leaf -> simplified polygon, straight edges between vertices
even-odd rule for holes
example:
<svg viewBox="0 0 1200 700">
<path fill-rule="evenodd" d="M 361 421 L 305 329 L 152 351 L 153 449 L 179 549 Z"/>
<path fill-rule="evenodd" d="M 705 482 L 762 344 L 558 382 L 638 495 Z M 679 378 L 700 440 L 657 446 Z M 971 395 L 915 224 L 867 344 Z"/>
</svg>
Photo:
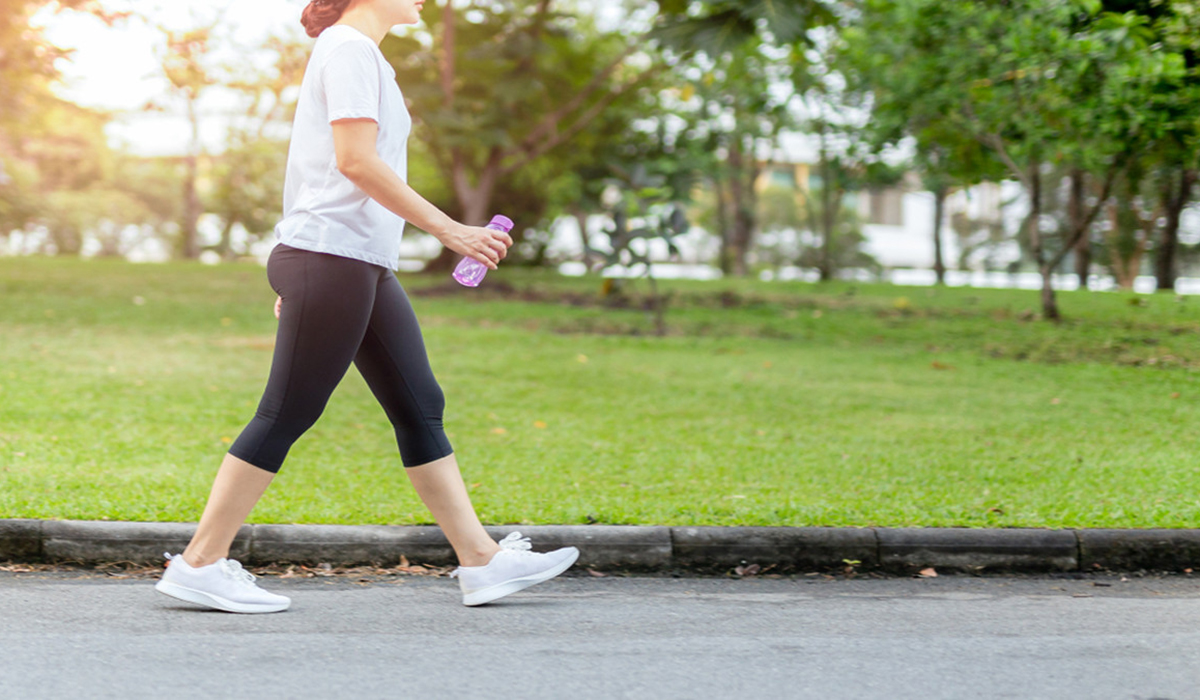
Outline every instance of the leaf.
<svg viewBox="0 0 1200 700">
<path fill-rule="evenodd" d="M 938 576 L 936 570 L 932 567 L 928 567 L 918 572 L 918 577 L 925 578 L 934 578 Z"/>
<path fill-rule="evenodd" d="M 608 577 L 608 574 L 590 568 L 586 569 L 587 573 L 593 577 L 600 578 Z"/>
<path fill-rule="evenodd" d="M 747 565 L 741 565 L 734 568 L 735 573 L 740 576 L 753 576 L 757 574 L 762 570 L 759 564 L 749 564 Z"/>
</svg>

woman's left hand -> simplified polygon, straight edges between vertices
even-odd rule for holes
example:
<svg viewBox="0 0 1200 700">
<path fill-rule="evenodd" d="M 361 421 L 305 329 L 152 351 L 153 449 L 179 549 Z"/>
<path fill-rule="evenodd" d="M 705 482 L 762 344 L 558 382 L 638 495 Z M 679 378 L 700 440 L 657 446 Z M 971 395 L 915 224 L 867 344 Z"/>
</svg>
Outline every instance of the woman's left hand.
<svg viewBox="0 0 1200 700">
<path fill-rule="evenodd" d="M 274 312 L 276 318 L 279 319 L 281 314 L 282 302 L 282 298 L 280 295 L 275 303 Z"/>
</svg>

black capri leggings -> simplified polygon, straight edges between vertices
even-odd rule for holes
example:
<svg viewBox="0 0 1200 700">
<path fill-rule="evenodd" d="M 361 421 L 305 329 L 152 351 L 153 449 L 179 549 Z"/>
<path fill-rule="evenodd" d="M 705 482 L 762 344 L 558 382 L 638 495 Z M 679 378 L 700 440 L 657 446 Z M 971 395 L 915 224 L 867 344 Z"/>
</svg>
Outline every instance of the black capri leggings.
<svg viewBox="0 0 1200 700">
<path fill-rule="evenodd" d="M 278 473 L 291 446 L 318 420 L 330 396 L 353 360 L 393 425 L 404 466 L 418 466 L 450 455 L 453 451 L 443 430 L 444 396 L 431 371 L 418 322 L 407 297 L 395 275 L 386 268 L 344 257 L 301 250 L 280 243 L 270 254 L 267 269 L 270 284 L 283 300 L 268 384 L 255 415 L 231 447 L 230 454 L 267 471 Z"/>
</svg>

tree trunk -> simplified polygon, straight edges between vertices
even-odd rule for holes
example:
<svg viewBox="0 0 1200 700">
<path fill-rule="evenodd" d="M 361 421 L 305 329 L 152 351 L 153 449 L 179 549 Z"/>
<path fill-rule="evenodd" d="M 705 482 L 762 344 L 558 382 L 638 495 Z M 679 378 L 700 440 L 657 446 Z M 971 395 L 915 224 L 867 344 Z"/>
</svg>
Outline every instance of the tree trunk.
<svg viewBox="0 0 1200 700">
<path fill-rule="evenodd" d="M 236 257 L 232 248 L 232 231 L 237 221 L 231 217 L 227 220 L 222 232 L 220 242 L 218 246 L 218 251 L 222 259 L 228 261 L 233 261 Z"/>
<path fill-rule="evenodd" d="M 581 209 L 573 209 L 571 213 L 575 219 L 580 230 L 581 241 L 583 252 L 581 257 L 587 271 L 591 270 L 592 259 L 591 244 L 590 237 L 587 225 L 588 221 L 588 213 Z"/>
<path fill-rule="evenodd" d="M 948 194 L 948 188 L 939 185 L 935 191 L 935 209 L 933 234 L 934 250 L 934 268 L 936 276 L 936 285 L 945 285 L 945 267 L 943 259 L 942 238 L 942 232 L 946 198 Z"/>
<path fill-rule="evenodd" d="M 1059 321 L 1060 316 L 1052 283 L 1054 264 L 1045 260 L 1042 236 L 1040 230 L 1040 222 L 1042 199 L 1042 186 L 1039 164 L 1031 166 L 1030 183 L 1030 200 L 1031 210 L 1027 220 L 1028 234 L 1032 251 L 1042 277 L 1041 301 L 1043 310 L 1043 317 L 1048 320 Z"/>
<path fill-rule="evenodd" d="M 833 189 L 830 174 L 831 168 L 822 142 L 820 165 L 822 176 L 822 250 L 819 267 L 820 281 L 829 281 L 833 279 L 833 243 L 835 221 L 832 200 Z"/>
<path fill-rule="evenodd" d="M 718 262 L 723 275 L 730 275 L 732 271 L 731 256 L 730 250 L 731 246 L 732 230 L 730 223 L 728 196 L 726 192 L 725 184 L 718 176 L 713 182 L 716 198 L 716 210 L 718 222 L 720 248 L 718 252 Z"/>
<path fill-rule="evenodd" d="M 189 152 L 185 160 L 186 172 L 184 183 L 184 204 L 181 249 L 184 259 L 197 259 L 200 255 L 197 227 L 200 214 L 200 203 L 196 188 L 198 176 L 199 128 L 199 121 L 194 98 L 188 101 L 188 112 L 192 130 L 192 141 L 189 147 Z"/>
<path fill-rule="evenodd" d="M 1168 186 L 1163 193 L 1165 203 L 1166 221 L 1156 252 L 1155 264 L 1158 292 L 1173 292 L 1177 274 L 1178 231 L 1182 210 L 1190 200 L 1197 173 L 1191 169 L 1184 169 L 1179 176 L 1179 185 L 1178 190 Z"/>
<path fill-rule="evenodd" d="M 1085 172 L 1079 168 L 1073 168 L 1070 175 L 1070 191 L 1068 205 L 1068 224 L 1069 230 L 1074 231 L 1081 225 L 1084 216 Z M 1077 276 L 1080 289 L 1088 290 L 1088 280 L 1091 261 L 1091 241 L 1089 235 L 1084 234 L 1077 242 L 1074 248 L 1074 268 Z"/>
<path fill-rule="evenodd" d="M 489 219 L 488 213 L 499 172 L 499 149 L 494 149 L 476 187 L 469 183 L 466 162 L 457 152 L 454 167 L 454 176 L 455 190 L 460 208 L 463 213 L 463 223 L 469 226 L 485 226 Z M 461 256 L 448 248 L 443 248 L 437 256 L 426 264 L 421 273 L 444 273 L 452 270 Z M 515 219 L 519 217 L 519 212 L 508 212 L 507 215 Z M 519 238 L 518 231 L 514 228 L 512 235 L 515 240 Z"/>
<path fill-rule="evenodd" d="M 736 135 L 732 141 L 728 157 L 730 174 L 729 181 L 729 190 L 733 212 L 732 229 L 730 238 L 729 255 L 732 272 L 735 276 L 742 277 L 747 275 L 746 254 L 746 244 L 749 237 L 747 229 L 747 194 L 743 179 L 745 167 L 741 141 Z"/>
</svg>

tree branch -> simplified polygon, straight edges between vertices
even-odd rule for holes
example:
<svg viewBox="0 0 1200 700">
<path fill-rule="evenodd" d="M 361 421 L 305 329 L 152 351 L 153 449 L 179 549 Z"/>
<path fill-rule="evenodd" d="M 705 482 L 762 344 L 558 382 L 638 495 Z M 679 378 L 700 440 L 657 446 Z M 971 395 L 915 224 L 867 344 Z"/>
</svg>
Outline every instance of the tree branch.
<svg viewBox="0 0 1200 700">
<path fill-rule="evenodd" d="M 661 66 L 644 73 L 635 80 L 608 94 L 580 116 L 570 127 L 563 131 L 556 131 L 548 138 L 540 144 L 524 144 L 519 157 L 502 168 L 501 174 L 506 175 L 516 170 L 572 138 L 589 125 L 606 108 L 617 99 L 644 82 L 658 72 Z M 514 155 L 506 152 L 505 157 Z"/>
<path fill-rule="evenodd" d="M 1046 269 L 1053 270 L 1063 260 L 1069 251 L 1073 249 L 1093 222 L 1101 209 L 1110 196 L 1117 177 L 1125 171 L 1132 160 L 1132 151 L 1127 148 L 1117 159 L 1109 169 L 1100 194 L 1097 200 L 1083 220 L 1070 233 L 1069 238 L 1065 245 L 1052 259 Z"/>
<path fill-rule="evenodd" d="M 539 125 L 535 127 L 517 148 L 528 151 L 536 148 L 538 142 L 554 131 L 560 122 L 579 107 L 589 97 L 600 88 L 612 73 L 623 63 L 626 58 L 637 50 L 637 46 L 630 46 L 603 70 L 571 100 L 554 112 L 548 115 Z"/>
</svg>

